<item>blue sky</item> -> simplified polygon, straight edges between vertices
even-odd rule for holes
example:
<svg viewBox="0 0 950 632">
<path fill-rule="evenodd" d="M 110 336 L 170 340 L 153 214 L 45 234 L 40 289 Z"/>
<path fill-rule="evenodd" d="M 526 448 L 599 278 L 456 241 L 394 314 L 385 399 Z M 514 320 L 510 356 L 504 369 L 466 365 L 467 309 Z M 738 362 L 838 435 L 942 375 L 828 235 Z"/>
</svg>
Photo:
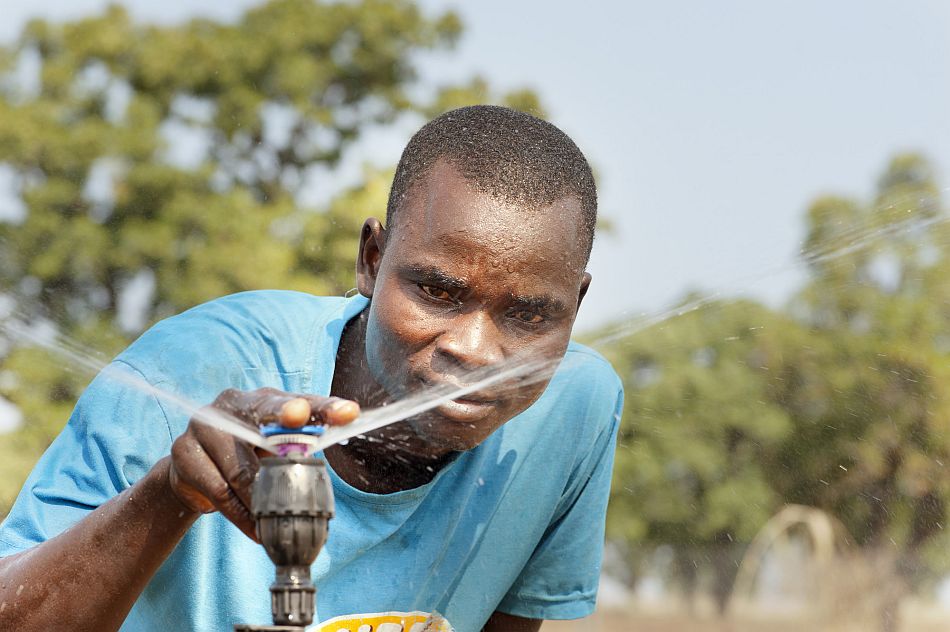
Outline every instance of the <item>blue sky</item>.
<svg viewBox="0 0 950 632">
<path fill-rule="evenodd" d="M 468 3 L 421 0 L 427 10 L 457 9 L 468 28 L 456 54 L 423 63 L 425 82 L 460 81 L 476 71 L 500 87 L 530 86 L 538 91 L 553 120 L 576 140 L 594 163 L 600 179 L 601 212 L 616 225 L 616 234 L 599 238 L 590 267 L 595 280 L 577 325 L 581 330 L 623 316 L 660 311 L 689 289 L 752 296 L 779 305 L 801 280 L 793 260 L 803 237 L 803 213 L 814 196 L 831 191 L 867 197 L 890 156 L 899 151 L 920 150 L 935 160 L 943 187 L 950 185 L 950 2 L 915 0 L 900 3 L 875 0 L 766 2 L 732 0 L 677 2 L 587 2 L 482 0 Z M 101 9 L 107 2 L 95 0 L 5 0 L 0 39 L 9 41 L 30 15 L 67 19 Z M 240 0 L 201 6 L 182 0 L 124 1 L 140 19 L 174 22 L 199 13 L 228 19 L 255 2 Z M 393 164 L 410 129 L 381 132 L 352 159 Z M 763 273 L 781 267 L 785 273 Z"/>
</svg>

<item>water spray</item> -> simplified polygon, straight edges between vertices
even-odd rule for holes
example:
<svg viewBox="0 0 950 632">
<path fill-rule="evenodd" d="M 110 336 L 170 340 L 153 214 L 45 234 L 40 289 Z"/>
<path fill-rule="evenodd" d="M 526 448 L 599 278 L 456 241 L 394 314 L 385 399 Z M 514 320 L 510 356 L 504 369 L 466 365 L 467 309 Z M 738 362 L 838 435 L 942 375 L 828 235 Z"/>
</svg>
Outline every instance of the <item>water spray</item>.
<svg viewBox="0 0 950 632">
<path fill-rule="evenodd" d="M 410 417 L 495 383 L 531 376 L 530 380 L 547 379 L 559 363 L 549 360 L 521 363 L 489 374 L 464 386 L 445 385 L 428 392 L 402 399 L 391 406 L 368 412 L 350 424 L 329 428 L 317 424 L 294 427 L 274 423 L 263 426 L 260 432 L 276 456 L 263 458 L 252 488 L 252 511 L 258 537 L 276 568 L 276 578 L 270 589 L 273 626 L 237 624 L 234 632 L 274 632 L 300 630 L 313 622 L 316 591 L 309 569 L 328 538 L 328 524 L 334 513 L 334 498 L 324 461 L 312 455 L 330 446 Z"/>
<path fill-rule="evenodd" d="M 235 624 L 234 632 L 298 632 L 314 621 L 316 589 L 312 581 L 310 568 L 327 540 L 329 521 L 334 516 L 334 499 L 325 461 L 314 456 L 328 447 L 430 410 L 444 403 L 501 382 L 513 382 L 520 386 L 549 379 L 561 360 L 515 360 L 505 368 L 487 367 L 471 372 L 465 385 L 443 384 L 403 398 L 387 406 L 367 411 L 348 425 L 327 428 L 319 424 L 293 426 L 274 423 L 264 425 L 257 431 L 224 412 L 201 406 L 156 386 L 116 365 L 96 361 L 56 335 L 42 335 L 15 319 L 0 320 L 0 330 L 13 339 L 44 348 L 67 358 L 77 366 L 119 381 L 186 410 L 195 420 L 227 433 L 275 455 L 262 458 L 252 489 L 251 509 L 258 537 L 276 568 L 275 580 L 270 589 L 273 626 Z"/>
<path fill-rule="evenodd" d="M 276 578 L 270 589 L 273 626 L 237 624 L 234 632 L 299 632 L 314 620 L 316 590 L 309 571 L 327 539 L 329 522 L 334 513 L 334 500 L 326 464 L 314 455 L 331 446 L 425 412 L 454 399 L 501 382 L 515 382 L 519 385 L 550 379 L 561 360 L 516 359 L 503 367 L 487 367 L 466 375 L 466 385 L 439 385 L 400 399 L 386 406 L 365 412 L 350 424 L 328 428 L 320 425 L 290 427 L 271 424 L 256 431 L 226 413 L 198 405 L 106 363 L 92 360 L 89 353 L 54 335 L 42 335 L 8 314 L 0 314 L 0 330 L 11 338 L 48 349 L 93 372 L 100 372 L 184 409 L 197 421 L 214 427 L 275 455 L 261 459 L 260 468 L 252 488 L 252 511 L 258 536 L 276 568 Z M 847 243 L 830 250 L 812 249 L 799 253 L 805 263 L 827 262 L 867 245 L 883 235 L 899 234 L 945 222 L 946 218 L 911 218 L 884 229 L 855 231 L 843 236 Z M 672 309 L 645 316 L 605 332 L 594 344 L 601 347 L 666 320 L 701 308 L 717 297 L 713 293 Z M 761 280 L 795 265 L 782 265 L 757 272 L 751 280 Z"/>
<path fill-rule="evenodd" d="M 316 424 L 296 427 L 274 423 L 263 426 L 260 432 L 269 446 L 278 456 L 263 458 L 252 489 L 251 511 L 255 521 L 257 534 L 276 569 L 276 578 L 270 589 L 273 626 L 235 625 L 235 632 L 269 632 L 299 630 L 313 622 L 316 589 L 311 580 L 310 567 L 328 538 L 328 523 L 334 512 L 333 494 L 324 461 L 312 455 L 330 446 L 424 412 L 444 403 L 499 382 L 516 380 L 520 383 L 547 379 L 558 365 L 556 360 L 519 362 L 509 368 L 477 371 L 478 378 L 463 386 L 447 385 L 399 400 L 390 406 L 370 411 L 349 424 L 329 428 Z"/>
<path fill-rule="evenodd" d="M 175 406 L 189 413 L 192 419 L 227 433 L 266 451 L 273 452 L 272 445 L 262 435 L 227 413 L 208 407 L 200 405 L 170 391 L 157 387 L 135 374 L 121 369 L 119 365 L 94 360 L 88 351 L 72 349 L 78 345 L 68 344 L 57 335 L 41 335 L 17 319 L 8 318 L 0 321 L 0 330 L 12 339 L 45 349 L 63 357 L 79 367 L 94 375 L 98 374 L 120 382 Z"/>
</svg>

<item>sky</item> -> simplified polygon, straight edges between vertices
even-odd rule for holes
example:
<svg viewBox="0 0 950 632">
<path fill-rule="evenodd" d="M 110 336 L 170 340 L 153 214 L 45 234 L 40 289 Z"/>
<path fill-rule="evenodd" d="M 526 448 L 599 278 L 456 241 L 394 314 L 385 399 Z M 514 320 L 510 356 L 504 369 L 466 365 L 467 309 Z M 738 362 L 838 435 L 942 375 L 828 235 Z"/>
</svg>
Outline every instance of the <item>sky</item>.
<svg viewBox="0 0 950 632">
<path fill-rule="evenodd" d="M 835 193 L 867 198 L 891 156 L 902 151 L 921 151 L 934 161 L 943 187 L 950 186 L 950 6 L 941 0 L 856 0 L 776 2 L 741 0 L 647 2 L 501 1 L 458 2 L 419 0 L 426 11 L 457 10 L 467 28 L 456 53 L 421 59 L 422 80 L 430 84 L 459 82 L 478 72 L 499 88 L 531 87 L 538 92 L 551 120 L 572 136 L 593 164 L 598 175 L 601 214 L 614 224 L 613 234 L 599 235 L 589 268 L 594 278 L 576 327 L 580 331 L 629 316 L 662 311 L 692 289 L 724 296 L 750 296 L 780 306 L 803 280 L 795 258 L 803 238 L 805 209 L 818 194 Z M 9 42 L 31 15 L 68 20 L 103 8 L 105 0 L 5 0 L 0 41 Z M 197 4 L 183 0 L 125 0 L 134 15 L 141 20 L 177 22 L 197 13 L 231 20 L 254 1 Z M 356 151 L 345 170 L 355 171 L 362 160 L 393 165 L 411 129 L 382 130 Z"/>
</svg>

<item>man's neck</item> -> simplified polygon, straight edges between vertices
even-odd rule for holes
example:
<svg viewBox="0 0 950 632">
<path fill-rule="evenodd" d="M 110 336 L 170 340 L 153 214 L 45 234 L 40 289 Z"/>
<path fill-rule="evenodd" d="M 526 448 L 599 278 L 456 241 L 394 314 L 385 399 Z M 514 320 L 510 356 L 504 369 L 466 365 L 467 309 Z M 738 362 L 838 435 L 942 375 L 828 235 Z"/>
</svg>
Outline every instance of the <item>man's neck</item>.
<svg viewBox="0 0 950 632">
<path fill-rule="evenodd" d="M 334 376 L 331 387 L 331 395 L 356 401 L 364 408 L 381 406 L 387 402 L 385 392 L 373 378 L 366 361 L 365 344 L 366 324 L 370 307 L 368 305 L 362 312 L 348 322 L 344 327 L 335 360 Z"/>
<path fill-rule="evenodd" d="M 432 455 L 427 452 L 416 437 L 407 424 L 397 423 L 369 434 L 366 439 L 353 439 L 345 445 L 335 445 L 327 448 L 324 453 L 330 465 L 345 482 L 363 491 L 381 494 L 411 489 L 431 481 L 438 472 L 454 459 L 455 453 Z M 369 306 L 356 317 L 350 320 L 344 328 L 336 357 L 334 375 L 331 387 L 331 395 L 356 401 L 365 409 L 383 406 L 392 399 L 373 377 L 368 367 L 365 350 L 365 335 Z"/>
</svg>

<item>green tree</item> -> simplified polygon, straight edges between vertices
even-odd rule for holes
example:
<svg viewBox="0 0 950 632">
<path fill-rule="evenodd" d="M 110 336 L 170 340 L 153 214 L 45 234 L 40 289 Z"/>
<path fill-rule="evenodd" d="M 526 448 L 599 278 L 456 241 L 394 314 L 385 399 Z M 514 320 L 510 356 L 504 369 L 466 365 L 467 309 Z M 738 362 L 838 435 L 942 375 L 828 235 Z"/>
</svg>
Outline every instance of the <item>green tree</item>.
<svg viewBox="0 0 950 632">
<path fill-rule="evenodd" d="M 950 322 L 950 288 L 945 280 L 950 269 L 950 234 L 930 165 L 919 155 L 895 157 L 879 181 L 877 195 L 869 204 L 830 196 L 816 201 L 809 210 L 807 260 L 811 281 L 790 308 L 810 328 L 809 345 L 790 347 L 780 381 L 774 382 L 770 395 L 781 403 L 795 421 L 795 432 L 778 457 L 787 475 L 776 478 L 775 490 L 785 499 L 827 509 L 844 523 L 860 547 L 886 553 L 895 590 L 881 604 L 883 630 L 896 630 L 897 603 L 908 588 L 950 568 L 945 525 L 950 486 L 945 465 L 950 457 L 950 361 L 947 333 Z"/>
<path fill-rule="evenodd" d="M 783 314 L 742 300 L 700 301 L 684 315 L 623 337 L 608 353 L 626 381 L 627 399 L 609 518 L 610 536 L 631 543 L 630 550 L 649 551 L 661 544 L 671 544 L 695 563 L 696 549 L 711 550 L 733 540 L 748 543 L 768 517 L 789 501 L 826 509 L 845 524 L 858 546 L 874 552 L 889 551 L 891 575 L 899 587 L 890 601 L 881 604 L 883 629 L 893 629 L 897 602 L 904 590 L 950 568 L 945 529 L 950 480 L 946 475 L 950 413 L 950 335 L 950 234 L 930 165 L 918 155 L 896 157 L 880 179 L 876 198 L 868 203 L 837 197 L 822 197 L 809 208 L 803 261 L 810 278 Z M 723 563 L 711 565 L 726 584 L 719 595 L 724 601 L 731 578 Z M 678 575 L 689 585 L 690 571 Z"/>
<path fill-rule="evenodd" d="M 71 341 L 110 356 L 152 322 L 216 296 L 248 289 L 275 287 L 324 294 L 341 293 L 353 286 L 353 258 L 362 219 L 384 215 L 391 171 L 367 167 L 363 181 L 319 208 L 302 208 L 298 200 L 315 173 L 330 173 L 370 126 L 423 117 L 449 106 L 491 101 L 538 110 L 537 98 L 525 90 L 494 96 L 483 80 L 426 91 L 418 86 L 415 64 L 420 53 L 451 49 L 462 30 L 453 12 L 427 17 L 410 0 L 361 0 L 354 2 L 274 0 L 248 11 L 233 25 L 198 19 L 176 26 L 135 25 L 122 8 L 113 6 L 99 15 L 67 23 L 30 22 L 15 45 L 0 50 L 0 166 L 12 175 L 24 209 L 21 218 L 9 213 L 0 224 L 0 292 L 16 301 L 17 315 L 32 324 L 49 323 Z M 26 424 L 0 442 L 0 516 L 4 513 L 33 462 L 60 429 L 88 376 L 35 349 L 15 346 L 0 358 L 0 393 L 21 408 Z M 16 79 L 32 60 L 40 67 L 36 85 Z M 137 295 L 141 310 L 122 307 Z"/>
<path fill-rule="evenodd" d="M 700 579 L 699 567 L 712 569 L 711 582 L 721 605 L 725 604 L 736 567 L 732 556 L 736 543 L 749 542 L 782 500 L 770 483 L 776 449 L 792 430 L 791 421 L 782 406 L 764 397 L 770 377 L 769 368 L 781 360 L 781 336 L 797 327 L 793 321 L 749 301 L 699 302 L 699 306 L 678 317 L 634 333 L 607 352 L 626 385 L 624 420 L 620 433 L 608 521 L 609 535 L 630 543 L 628 550 L 647 554 L 658 545 L 673 546 L 675 574 L 691 595 Z"/>
</svg>

